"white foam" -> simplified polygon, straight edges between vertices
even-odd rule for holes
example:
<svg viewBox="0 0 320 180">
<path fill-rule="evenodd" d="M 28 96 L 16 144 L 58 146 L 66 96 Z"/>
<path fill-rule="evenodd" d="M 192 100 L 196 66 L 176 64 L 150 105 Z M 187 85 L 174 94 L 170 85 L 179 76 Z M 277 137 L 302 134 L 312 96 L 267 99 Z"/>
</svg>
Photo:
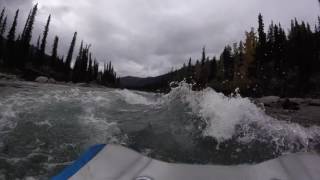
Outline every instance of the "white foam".
<svg viewBox="0 0 320 180">
<path fill-rule="evenodd" d="M 270 139 L 278 144 L 290 142 L 297 142 L 306 147 L 308 146 L 310 139 L 314 139 L 320 136 L 320 127 L 315 126 L 310 128 L 306 128 L 294 123 L 290 123 L 286 121 L 277 120 L 267 115 L 266 113 L 247 98 L 242 98 L 239 94 L 232 97 L 228 97 L 209 88 L 202 91 L 192 91 L 191 86 L 183 82 L 177 87 L 172 89 L 172 90 L 169 94 L 165 96 L 166 101 L 172 101 L 179 100 L 186 104 L 191 108 L 192 112 L 199 116 L 206 122 L 207 126 L 203 132 L 203 136 L 209 136 L 213 137 L 220 142 L 233 138 L 237 133 L 237 128 L 239 125 L 244 136 L 237 138 L 241 142 L 249 142 L 254 139 L 258 139 L 263 140 L 264 136 L 272 138 Z M 252 125 L 256 126 L 252 129 Z"/>
</svg>

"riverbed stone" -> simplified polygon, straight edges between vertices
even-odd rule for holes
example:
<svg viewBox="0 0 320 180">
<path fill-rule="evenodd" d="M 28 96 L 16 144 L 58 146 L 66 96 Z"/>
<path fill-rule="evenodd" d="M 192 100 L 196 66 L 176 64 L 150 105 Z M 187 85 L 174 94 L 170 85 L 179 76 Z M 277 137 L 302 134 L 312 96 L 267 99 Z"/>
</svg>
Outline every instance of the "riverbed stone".
<svg viewBox="0 0 320 180">
<path fill-rule="evenodd" d="M 271 104 L 277 103 L 280 99 L 280 97 L 276 96 L 268 96 L 264 97 L 258 99 L 259 102 L 264 104 L 266 106 L 271 106 Z"/>
<path fill-rule="evenodd" d="M 0 80 L 17 80 L 18 79 L 16 75 L 12 75 L 8 74 L 0 73 Z"/>
<path fill-rule="evenodd" d="M 48 83 L 55 84 L 56 84 L 56 80 L 52 78 L 49 78 Z"/>
<path fill-rule="evenodd" d="M 320 107 L 320 99 L 310 99 L 309 104 L 311 106 L 316 106 Z"/>
<path fill-rule="evenodd" d="M 46 83 L 50 80 L 46 77 L 42 76 L 38 77 L 35 79 L 36 82 L 41 83 Z"/>
<path fill-rule="evenodd" d="M 291 101 L 288 99 L 286 99 L 282 104 L 283 109 L 290 110 L 299 110 L 300 108 L 298 103 Z"/>
</svg>

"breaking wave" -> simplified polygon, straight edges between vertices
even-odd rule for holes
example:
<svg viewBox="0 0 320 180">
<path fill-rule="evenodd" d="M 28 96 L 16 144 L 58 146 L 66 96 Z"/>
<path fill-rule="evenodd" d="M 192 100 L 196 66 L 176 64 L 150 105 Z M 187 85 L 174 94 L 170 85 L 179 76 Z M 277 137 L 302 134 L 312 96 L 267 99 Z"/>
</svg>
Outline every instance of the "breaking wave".
<svg viewBox="0 0 320 180">
<path fill-rule="evenodd" d="M 271 144 L 275 144 L 278 148 L 282 148 L 288 150 L 295 150 L 297 146 L 301 149 L 306 149 L 311 148 L 315 145 L 320 143 L 320 127 L 316 126 L 312 126 L 307 128 L 295 123 L 279 120 L 267 115 L 263 109 L 255 104 L 248 98 L 244 98 L 236 93 L 230 96 L 226 96 L 221 93 L 218 93 L 210 88 L 205 89 L 201 91 L 193 91 L 190 85 L 182 82 L 178 87 L 173 88 L 171 92 L 164 96 L 164 103 L 170 103 L 173 101 L 179 101 L 187 105 L 191 110 L 195 114 L 201 118 L 201 121 L 205 123 L 201 136 L 214 138 L 219 143 L 233 139 L 237 140 L 240 143 L 249 143 L 253 141 L 269 142 Z"/>
</svg>

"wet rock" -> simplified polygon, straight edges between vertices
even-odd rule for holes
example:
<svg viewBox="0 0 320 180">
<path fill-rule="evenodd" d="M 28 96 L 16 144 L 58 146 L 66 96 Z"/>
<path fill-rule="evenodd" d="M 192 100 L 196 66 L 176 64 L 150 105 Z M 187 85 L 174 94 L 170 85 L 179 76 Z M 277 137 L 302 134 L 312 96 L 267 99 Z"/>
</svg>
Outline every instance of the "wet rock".
<svg viewBox="0 0 320 180">
<path fill-rule="evenodd" d="M 315 106 L 320 107 L 320 99 L 311 99 L 309 103 L 310 106 Z"/>
<path fill-rule="evenodd" d="M 55 79 L 51 78 L 48 80 L 48 83 L 55 84 L 56 84 L 56 83 Z"/>
<path fill-rule="evenodd" d="M 302 104 L 307 102 L 307 99 L 301 98 L 289 98 L 289 101 L 292 102 L 299 104 Z"/>
<path fill-rule="evenodd" d="M 276 96 L 267 96 L 265 97 L 259 98 L 258 100 L 259 102 L 264 104 L 266 106 L 273 106 L 271 105 L 277 103 L 280 99 L 280 97 Z"/>
<path fill-rule="evenodd" d="M 46 83 L 50 80 L 46 77 L 42 76 L 38 77 L 35 79 L 36 82 L 41 83 Z"/>
<path fill-rule="evenodd" d="M 18 79 L 16 75 L 12 75 L 0 73 L 0 80 L 17 80 Z"/>
<path fill-rule="evenodd" d="M 290 101 L 289 99 L 286 99 L 282 104 L 283 109 L 290 110 L 299 110 L 300 108 L 298 103 Z"/>
</svg>

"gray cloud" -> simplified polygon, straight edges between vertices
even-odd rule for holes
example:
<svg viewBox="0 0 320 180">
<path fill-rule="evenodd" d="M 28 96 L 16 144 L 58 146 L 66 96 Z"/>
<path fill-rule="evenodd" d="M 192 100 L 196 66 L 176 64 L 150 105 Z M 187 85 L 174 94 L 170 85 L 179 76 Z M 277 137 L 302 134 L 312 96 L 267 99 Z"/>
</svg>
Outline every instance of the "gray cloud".
<svg viewBox="0 0 320 180">
<path fill-rule="evenodd" d="M 200 55 L 202 46 L 206 46 L 210 56 L 219 55 L 225 45 L 241 40 L 244 36 L 244 31 L 249 30 L 251 26 L 255 26 L 258 13 L 261 12 L 264 16 L 267 24 L 272 20 L 281 22 L 284 27 L 289 27 L 290 19 L 296 17 L 300 20 L 305 20 L 311 23 L 315 23 L 319 14 L 319 7 L 316 0 L 271 0 L 267 1 L 255 0 L 219 0 L 215 1 L 209 0 L 112 0 L 105 1 L 100 0 L 39 0 L 39 12 L 34 36 L 40 35 L 48 14 L 53 14 L 53 19 L 49 38 L 53 39 L 57 33 L 62 41 L 59 50 L 61 54 L 65 54 L 75 29 L 79 32 L 78 45 L 81 39 L 93 45 L 92 49 L 97 58 L 102 62 L 109 60 L 113 61 L 115 68 L 122 76 L 129 75 L 147 76 L 158 75 L 168 71 L 173 67 L 179 67 L 190 57 L 196 59 Z M 27 0 L 0 0 L 1 4 L 5 5 L 10 9 L 21 8 L 24 16 L 35 1 Z M 48 49 L 50 53 L 50 44 Z"/>
</svg>

